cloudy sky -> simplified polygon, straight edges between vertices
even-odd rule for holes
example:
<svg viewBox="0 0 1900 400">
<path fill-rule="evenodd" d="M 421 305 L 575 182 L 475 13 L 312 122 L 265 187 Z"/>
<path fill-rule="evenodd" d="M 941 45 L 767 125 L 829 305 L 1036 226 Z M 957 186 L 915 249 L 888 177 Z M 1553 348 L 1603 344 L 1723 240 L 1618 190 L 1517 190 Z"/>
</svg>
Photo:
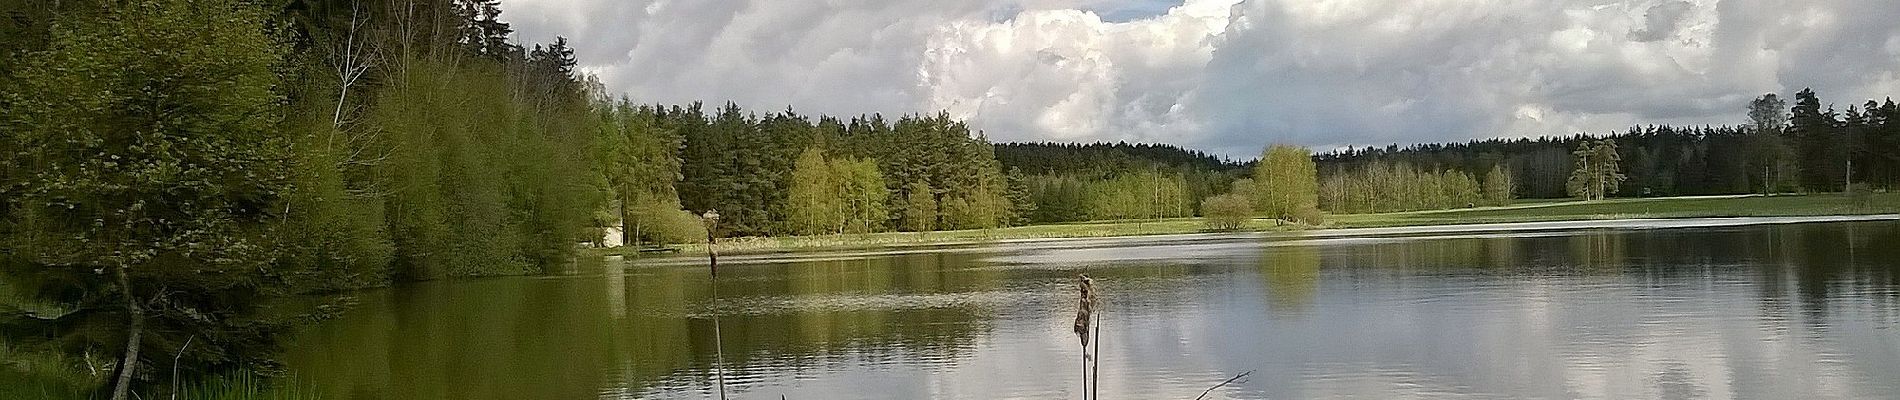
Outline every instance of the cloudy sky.
<svg viewBox="0 0 1900 400">
<path fill-rule="evenodd" d="M 523 41 L 546 42 L 558 35 L 574 39 L 581 64 L 609 87 L 642 102 L 734 101 L 750 109 L 843 115 L 948 111 L 999 141 L 1118 141 L 1171 143 L 1247 159 L 1267 142 L 1286 142 L 1326 149 L 1344 146 L 1613 131 L 1638 123 L 1726 124 L 1744 121 L 1743 105 L 1755 95 L 1812 87 L 1840 108 L 1900 92 L 1900 1 L 1882 0 L 1067 0 L 508 0 L 505 14 Z"/>
</svg>

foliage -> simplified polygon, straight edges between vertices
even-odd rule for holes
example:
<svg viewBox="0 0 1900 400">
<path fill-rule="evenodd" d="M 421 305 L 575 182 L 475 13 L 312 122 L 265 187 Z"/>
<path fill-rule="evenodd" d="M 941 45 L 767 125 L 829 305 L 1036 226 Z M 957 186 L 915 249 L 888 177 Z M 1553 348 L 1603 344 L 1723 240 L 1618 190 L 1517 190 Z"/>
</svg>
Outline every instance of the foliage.
<svg viewBox="0 0 1900 400">
<path fill-rule="evenodd" d="M 1516 186 L 1510 171 L 1501 164 L 1495 166 L 1484 175 L 1483 187 L 1482 191 L 1484 202 L 1489 205 L 1498 206 L 1510 205 L 1515 198 Z"/>
<path fill-rule="evenodd" d="M 1103 181 L 1088 183 L 1086 191 L 1089 218 L 1097 220 L 1149 219 L 1192 216 L 1194 211 L 1184 179 L 1180 175 L 1148 170 L 1134 172 Z"/>
<path fill-rule="evenodd" d="M 932 194 L 932 190 L 927 184 L 920 182 L 915 182 L 905 187 L 902 217 L 904 230 L 919 232 L 933 230 L 936 226 L 936 217 L 938 210 L 938 205 Z"/>
<path fill-rule="evenodd" d="M 1089 176 L 1105 176 L 1127 171 L 1148 169 L 1200 170 L 1222 172 L 1242 169 L 1242 165 L 1201 152 L 1165 144 L 1093 143 L 1086 144 L 1046 142 L 1042 143 L 1000 143 L 995 145 L 997 158 L 1003 165 L 1021 170 L 1028 174 L 1039 175 L 1074 174 Z"/>
<path fill-rule="evenodd" d="M 705 226 L 699 216 L 681 209 L 674 203 L 655 202 L 635 203 L 629 211 L 629 219 L 640 222 L 633 225 L 635 235 L 658 245 L 690 243 L 703 243 L 706 239 Z"/>
<path fill-rule="evenodd" d="M 1309 214 L 1308 210 L 1316 210 L 1318 192 L 1316 167 L 1309 151 L 1300 147 L 1276 144 L 1264 150 L 1260 161 L 1254 168 L 1252 189 L 1245 192 L 1255 199 L 1255 209 L 1265 215 L 1283 219 L 1294 220 L 1296 214 Z"/>
<path fill-rule="evenodd" d="M 1752 195 L 1676 198 L 1616 198 L 1592 201 L 1566 200 L 1543 203 L 1535 207 L 1508 207 L 1442 210 L 1373 214 L 1333 215 L 1334 226 L 1359 227 L 1587 220 L 1637 218 L 1691 218 L 1876 214 L 1900 212 L 1900 194 L 1888 193 L 1870 194 L 1869 207 L 1854 207 L 1851 195 L 1831 194 L 1785 195 L 1768 196 Z"/>
<path fill-rule="evenodd" d="M 1606 139 L 1598 142 L 1583 142 L 1573 153 L 1576 165 L 1569 179 L 1567 187 L 1572 195 L 1589 200 L 1602 200 L 1609 194 L 1616 192 L 1618 184 L 1628 178 L 1620 171 L 1620 158 L 1614 141 Z"/>
<path fill-rule="evenodd" d="M 608 206 L 619 209 L 618 219 L 623 233 L 621 245 L 633 244 L 643 240 L 652 240 L 664 243 L 680 243 L 682 228 L 677 225 L 676 211 L 682 212 L 676 186 L 680 176 L 681 161 L 677 155 L 683 140 L 673 131 L 662 126 L 658 110 L 654 107 L 634 105 L 628 100 L 623 99 L 609 103 L 602 102 L 595 105 L 593 112 L 598 120 L 597 160 L 592 163 L 599 168 L 612 200 Z M 686 240 L 703 240 L 702 236 Z"/>
<path fill-rule="evenodd" d="M 879 231 L 887 218 L 885 182 L 874 161 L 847 157 L 827 159 L 821 149 L 811 148 L 803 152 L 795 163 L 790 190 L 788 194 L 792 228 L 795 233 L 810 234 L 864 233 Z"/>
<path fill-rule="evenodd" d="M 1451 171 L 1422 171 L 1407 165 L 1396 163 L 1374 163 L 1361 169 L 1331 173 L 1321 184 L 1321 206 L 1334 213 L 1363 213 L 1405 211 L 1467 207 L 1483 201 L 1478 182 L 1466 173 Z"/>
<path fill-rule="evenodd" d="M 1020 188 L 1012 185 L 1012 203 L 1017 205 L 1017 224 L 1085 221 L 1095 219 L 1151 218 L 1193 215 L 1196 207 L 1204 198 L 1227 191 L 1231 180 L 1245 169 L 1242 165 L 1199 152 L 1162 144 L 1097 143 L 1089 144 L 1057 143 L 1004 143 L 995 145 L 998 161 L 1015 173 L 1021 173 Z"/>
<path fill-rule="evenodd" d="M 1208 229 L 1217 230 L 1237 230 L 1244 226 L 1246 222 L 1252 218 L 1252 199 L 1238 194 L 1230 193 L 1209 197 L 1204 200 L 1201 206 Z"/>
<path fill-rule="evenodd" d="M 1023 209 L 1006 196 L 1009 185 L 988 141 L 942 113 L 934 116 L 905 116 L 892 123 L 876 115 L 854 117 L 847 121 L 823 115 L 814 121 L 789 110 L 759 116 L 729 103 L 714 116 L 706 117 L 696 105 L 668 107 L 660 118 L 683 135 L 681 197 L 684 207 L 691 210 L 720 209 L 730 236 L 769 235 L 822 232 L 803 220 L 791 194 L 800 153 L 809 148 L 823 149 L 827 159 L 858 160 L 875 167 L 884 182 L 885 219 L 881 222 L 861 221 L 852 229 L 869 231 L 891 227 L 909 230 L 997 227 L 1010 221 L 1014 210 Z M 869 171 L 860 168 L 854 172 L 861 182 L 869 179 Z M 868 201 L 859 201 L 857 209 L 870 210 Z M 910 191 L 914 187 L 927 189 L 928 193 Z M 816 178 L 816 169 L 802 178 Z M 869 190 L 857 192 L 869 197 Z"/>
<path fill-rule="evenodd" d="M 565 261 L 602 207 L 605 168 L 598 167 L 591 103 L 574 71 L 573 53 L 563 40 L 529 49 L 511 43 L 495 1 L 417 2 L 398 14 L 393 7 L 363 7 L 355 1 L 299 0 L 286 4 L 223 0 L 141 0 L 98 4 L 73 2 L 8 15 L 31 32 L 0 38 L 7 59 L 0 84 L 4 165 L 0 163 L 0 282 L 0 332 L 17 348 L 48 355 L 79 355 L 114 372 L 101 354 L 151 347 L 126 366 L 133 393 L 153 393 L 157 352 L 178 352 L 181 372 L 196 377 L 242 368 L 270 372 L 277 334 L 309 309 L 276 305 L 280 295 L 388 284 L 392 280 L 525 272 Z"/>
<path fill-rule="evenodd" d="M 837 201 L 841 186 L 832 182 L 832 170 L 830 163 L 826 161 L 821 150 L 816 148 L 807 148 L 798 158 L 791 176 L 791 185 L 788 192 L 791 217 L 789 222 L 794 233 L 805 234 L 823 234 L 838 233 L 845 218 L 842 204 Z"/>
<path fill-rule="evenodd" d="M 1376 162 L 1402 162 L 1429 170 L 1453 170 L 1478 175 L 1500 163 L 1510 170 L 1520 198 L 1556 198 L 1568 196 L 1568 179 L 1576 164 L 1571 152 L 1585 142 L 1613 139 L 1621 153 L 1619 168 L 1627 176 L 1612 193 L 1624 196 L 1659 196 L 1797 192 L 1829 192 L 1841 190 L 1851 167 L 1854 180 L 1882 188 L 1900 187 L 1900 146 L 1900 108 L 1890 99 L 1869 101 L 1838 111 L 1822 107 L 1821 97 L 1805 90 L 1791 108 L 1782 96 L 1765 95 L 1746 106 L 1750 118 L 1744 126 L 1638 126 L 1610 136 L 1577 134 L 1513 139 L 1490 139 L 1459 143 L 1434 143 L 1373 148 L 1353 148 L 1317 155 L 1323 173 L 1351 170 Z"/>
</svg>

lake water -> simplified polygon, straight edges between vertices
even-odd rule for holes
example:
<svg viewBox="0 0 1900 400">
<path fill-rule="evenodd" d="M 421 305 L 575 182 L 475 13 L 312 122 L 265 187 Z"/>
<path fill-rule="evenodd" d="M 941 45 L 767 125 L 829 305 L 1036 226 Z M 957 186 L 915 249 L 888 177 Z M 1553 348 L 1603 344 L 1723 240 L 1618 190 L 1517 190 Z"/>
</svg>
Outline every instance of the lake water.
<svg viewBox="0 0 1900 400">
<path fill-rule="evenodd" d="M 354 310 L 302 333 L 285 359 L 298 381 L 336 399 L 527 399 L 714 398 L 717 350 L 723 348 L 730 399 L 1080 398 L 1081 351 L 1073 329 L 1077 273 L 1093 276 L 1104 304 L 1100 373 L 1104 399 L 1191 399 L 1236 374 L 1253 371 L 1249 378 L 1211 392 L 1209 398 L 1663 398 L 1855 399 L 1900 397 L 1900 221 L 1740 225 L 1688 222 L 1599 228 L 1532 227 L 1511 231 L 1350 232 L 1301 238 L 1254 235 L 1197 235 L 1134 239 L 1103 239 L 722 258 L 716 300 L 704 264 L 697 258 L 583 261 L 568 274 L 426 283 L 358 294 Z"/>
</svg>

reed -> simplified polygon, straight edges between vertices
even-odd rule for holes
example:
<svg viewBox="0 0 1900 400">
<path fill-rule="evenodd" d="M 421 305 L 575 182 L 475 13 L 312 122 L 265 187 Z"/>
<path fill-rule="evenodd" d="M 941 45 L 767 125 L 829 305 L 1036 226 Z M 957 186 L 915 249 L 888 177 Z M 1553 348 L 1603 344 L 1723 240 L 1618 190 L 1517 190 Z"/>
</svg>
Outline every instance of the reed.
<svg viewBox="0 0 1900 400">
<path fill-rule="evenodd" d="M 1085 399 L 1098 398 L 1099 382 L 1099 331 L 1100 327 L 1097 298 L 1092 279 L 1085 274 L 1078 275 L 1078 286 L 1079 294 L 1077 314 L 1074 324 L 1074 330 L 1080 342 L 1082 351 L 1081 363 L 1083 382 L 1082 392 Z M 1090 353 L 1092 341 L 1094 353 Z M 1094 367 L 1091 374 L 1091 362 Z"/>
<path fill-rule="evenodd" d="M 716 210 L 709 210 L 701 216 L 706 227 L 707 237 L 707 253 L 709 260 L 709 265 L 711 293 L 712 318 L 714 323 L 716 357 L 714 369 L 720 400 L 726 399 L 726 389 L 723 374 L 724 365 L 723 358 L 723 343 L 719 317 L 720 311 L 717 305 L 719 298 L 718 289 L 716 231 L 719 215 Z"/>
</svg>

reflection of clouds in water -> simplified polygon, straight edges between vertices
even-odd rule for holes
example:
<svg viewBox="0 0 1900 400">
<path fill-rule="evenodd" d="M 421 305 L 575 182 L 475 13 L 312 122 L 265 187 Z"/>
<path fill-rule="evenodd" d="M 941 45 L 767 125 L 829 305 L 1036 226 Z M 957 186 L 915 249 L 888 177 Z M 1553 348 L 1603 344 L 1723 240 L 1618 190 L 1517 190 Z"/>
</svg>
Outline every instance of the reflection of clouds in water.
<svg viewBox="0 0 1900 400">
<path fill-rule="evenodd" d="M 703 317 L 716 308 L 725 316 L 725 346 L 737 398 L 1075 398 L 1079 387 L 1079 352 L 1071 329 L 1074 273 L 1086 270 L 1103 294 L 1102 391 L 1118 398 L 1188 398 L 1236 373 L 1258 369 L 1249 381 L 1213 393 L 1230 398 L 1878 398 L 1900 393 L 1900 272 L 1888 260 L 1899 258 L 1900 223 L 1882 222 L 1841 229 L 1840 224 L 1726 228 L 1448 233 L 1426 238 L 1341 236 L 1302 240 L 1217 235 L 1179 243 L 1156 239 L 1087 241 L 1088 245 L 1010 244 L 1006 250 L 902 252 L 837 262 L 832 254 L 721 270 L 721 301 L 709 300 L 704 269 L 636 266 L 591 277 L 509 278 L 418 286 L 453 292 L 450 297 L 404 292 L 422 302 L 390 324 L 435 327 L 428 342 L 395 341 L 380 355 L 453 354 L 421 364 L 426 369 L 470 358 L 499 373 L 471 373 L 504 386 L 534 367 L 563 366 L 582 376 L 594 364 L 574 354 L 597 355 L 617 379 L 599 386 L 601 398 L 710 398 L 710 327 Z M 355 365 L 378 365 L 371 356 L 306 371 L 361 386 Z M 584 384 L 551 375 L 512 395 Z M 497 329 L 450 330 L 468 321 L 489 321 Z M 462 308 L 444 308 L 444 303 L 485 299 Z M 374 325 L 362 331 L 384 336 L 393 331 Z M 337 341 L 337 348 L 381 348 Z M 510 307 L 525 298 L 535 307 Z"/>
</svg>

